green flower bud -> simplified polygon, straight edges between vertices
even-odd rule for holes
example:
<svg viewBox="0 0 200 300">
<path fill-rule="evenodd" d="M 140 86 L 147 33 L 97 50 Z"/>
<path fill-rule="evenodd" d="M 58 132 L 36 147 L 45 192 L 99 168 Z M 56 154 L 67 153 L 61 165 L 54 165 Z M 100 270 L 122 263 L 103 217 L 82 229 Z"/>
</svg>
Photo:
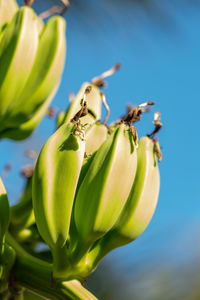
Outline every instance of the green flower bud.
<svg viewBox="0 0 200 300">
<path fill-rule="evenodd" d="M 0 30 L 1 32 L 1 27 L 5 25 L 9 22 L 10 22 L 13 16 L 17 10 L 18 8 L 18 6 L 15 0 L 0 0 Z"/>
<path fill-rule="evenodd" d="M 5 116 L 9 108 L 14 100 L 16 100 L 24 87 L 25 83 L 34 63 L 34 61 L 38 46 L 38 40 L 37 17 L 34 13 L 32 9 L 28 8 L 19 9 L 5 29 L 0 45 L 0 63 L 1 67 L 0 84 L 0 113 L 1 121 L 4 121 Z M 5 125 L 1 122 L 0 129 Z M 32 35 L 29 33 L 32 32 Z"/>
<path fill-rule="evenodd" d="M 103 143 L 106 140 L 108 133 L 107 127 L 103 124 L 97 123 L 97 122 L 90 126 L 86 132 L 86 145 L 85 149 L 86 151 L 86 155 L 90 155 L 98 149 Z"/>
<path fill-rule="evenodd" d="M 33 206 L 38 229 L 42 237 L 49 246 L 53 249 L 56 247 L 63 247 L 66 242 L 69 238 L 69 229 L 71 217 L 71 213 L 77 184 L 84 157 L 85 146 L 85 142 L 81 136 L 82 132 L 75 129 L 74 125 L 68 124 L 64 124 L 48 139 L 40 153 L 33 176 Z"/>
<path fill-rule="evenodd" d="M 20 140 L 25 139 L 30 136 L 45 114 L 47 110 L 49 105 L 54 97 L 58 87 L 58 84 L 54 89 L 50 95 L 44 102 L 36 112 L 31 118 L 31 119 L 14 128 L 10 128 L 6 129 L 1 132 L 0 133 L 0 139 L 7 138 L 14 140 Z"/>
<path fill-rule="evenodd" d="M 122 246 L 129 243 L 139 237 L 148 225 L 154 213 L 158 199 L 160 180 L 158 165 L 155 154 L 154 143 L 151 139 L 147 137 L 140 138 L 137 154 L 138 159 L 136 175 L 127 201 L 117 221 L 111 230 L 101 239 L 99 241 L 89 255 L 89 259 L 93 262 L 93 269 L 101 259 L 109 252 L 115 248 Z"/>
<path fill-rule="evenodd" d="M 74 212 L 75 224 L 78 232 L 79 238 L 77 251 L 84 251 L 83 245 L 89 248 L 95 241 L 101 237 L 113 227 L 123 209 L 128 197 L 135 175 L 137 164 L 137 154 L 135 145 L 131 134 L 128 127 L 123 124 L 121 124 L 106 140 L 96 153 L 80 186 L 77 193 Z"/>
<path fill-rule="evenodd" d="M 148 137 L 144 137 L 139 140 L 138 155 L 138 162 L 136 175 L 135 180 L 125 207 L 114 229 L 121 234 L 125 238 L 130 241 L 134 240 L 141 235 L 148 225 L 154 213 L 157 203 L 159 193 L 160 183 L 160 177 L 159 172 L 158 165 L 154 151 L 154 144 L 152 140 Z"/>
<path fill-rule="evenodd" d="M 22 139 L 30 135 L 45 113 L 47 108 L 55 93 L 59 83 L 61 74 L 64 66 L 66 42 L 65 41 L 65 20 L 61 17 L 52 17 L 44 26 L 42 21 L 37 17 L 32 9 L 28 7 L 22 7 L 16 12 L 11 21 L 6 27 L 0 41 L 0 63 L 1 67 L 0 82 L 0 138 L 5 137 L 16 139 Z"/>
</svg>

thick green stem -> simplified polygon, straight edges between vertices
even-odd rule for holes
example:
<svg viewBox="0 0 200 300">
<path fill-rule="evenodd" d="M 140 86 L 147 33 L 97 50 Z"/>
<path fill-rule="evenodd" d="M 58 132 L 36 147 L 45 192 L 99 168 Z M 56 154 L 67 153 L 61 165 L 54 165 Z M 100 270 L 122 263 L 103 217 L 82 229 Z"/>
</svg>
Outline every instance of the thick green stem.
<svg viewBox="0 0 200 300">
<path fill-rule="evenodd" d="M 72 254 L 73 262 L 77 264 L 80 262 L 78 261 L 83 261 L 83 258 L 86 257 L 86 256 L 90 249 L 93 243 L 93 242 L 89 240 L 90 241 L 85 241 L 80 238 L 82 237 L 80 237 Z"/>
<path fill-rule="evenodd" d="M 41 296 L 54 300 L 89 300 L 87 299 L 95 300 L 96 298 L 88 291 L 84 288 L 78 280 L 73 280 L 64 282 L 53 279 L 52 274 L 52 265 L 30 255 L 14 240 L 12 236 L 8 233 L 6 237 L 6 241 L 16 250 L 17 256 L 15 264 L 12 270 L 12 274 L 14 279 L 15 284 L 23 288 L 26 288 Z M 62 262 L 60 260 L 59 264 Z"/>
<path fill-rule="evenodd" d="M 68 278 L 68 272 L 70 268 L 69 256 L 68 255 L 66 246 L 62 247 L 56 247 L 52 249 L 53 261 L 53 273 L 56 279 L 57 278 L 64 278 L 62 277 Z"/>
<path fill-rule="evenodd" d="M 93 249 L 89 252 L 87 256 L 91 266 L 92 266 L 92 269 L 95 269 L 104 256 L 105 256 L 114 249 L 126 244 L 131 243 L 129 242 L 133 241 L 121 235 L 116 231 L 110 231 L 99 241 Z"/>
<path fill-rule="evenodd" d="M 83 256 L 78 258 L 74 256 L 70 258 L 67 247 L 59 248 L 60 247 L 56 247 L 52 250 L 53 258 L 53 277 L 57 279 L 70 280 L 76 279 L 80 282 L 84 282 L 85 280 L 91 272 L 91 268 L 89 264 L 89 262 L 87 258 L 87 253 Z"/>
<path fill-rule="evenodd" d="M 86 289 L 83 290 L 83 287 L 79 281 L 75 280 L 71 280 L 71 281 L 64 282 L 63 281 L 61 285 L 66 288 L 70 292 L 70 296 L 74 299 L 76 299 L 77 295 L 79 295 L 79 297 L 78 299 L 83 300 L 87 299 L 88 300 L 97 300 L 97 298 L 93 295 Z"/>
<path fill-rule="evenodd" d="M 33 267 L 32 263 L 25 258 L 18 258 L 13 272 L 16 283 L 36 293 L 49 299 L 60 300 L 67 300 L 71 299 L 78 300 L 89 300 L 89 299 L 93 300 L 98 299 L 84 288 L 78 280 L 73 280 L 65 282 L 55 281 L 52 279 L 52 275 L 51 268 L 41 268 L 41 266 L 36 264 Z"/>
<path fill-rule="evenodd" d="M 18 295 L 16 295 L 14 296 L 14 300 L 24 300 L 24 296 L 23 292 Z"/>
<path fill-rule="evenodd" d="M 26 257 L 32 256 L 28 254 L 17 242 L 8 231 L 6 234 L 6 241 L 9 245 L 13 247 L 13 248 L 16 252 L 18 255 Z"/>
<path fill-rule="evenodd" d="M 52 279 L 52 269 L 50 265 L 46 267 L 39 265 L 41 264 L 35 263 L 33 264 L 32 260 L 27 259 L 27 257 L 22 257 L 18 256 L 12 273 L 14 277 L 15 282 L 20 286 L 24 287 L 40 295 L 48 298 L 49 299 L 69 299 L 71 298 L 66 298 L 65 294 L 61 293 L 60 292 L 60 291 Z"/>
</svg>

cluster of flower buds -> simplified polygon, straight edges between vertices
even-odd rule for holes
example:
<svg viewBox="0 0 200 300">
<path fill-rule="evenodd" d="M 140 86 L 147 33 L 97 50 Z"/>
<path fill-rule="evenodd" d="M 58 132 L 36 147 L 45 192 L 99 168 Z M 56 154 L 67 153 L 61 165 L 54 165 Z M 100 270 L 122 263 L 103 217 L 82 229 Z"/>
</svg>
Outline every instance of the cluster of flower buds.
<svg viewBox="0 0 200 300">
<path fill-rule="evenodd" d="M 157 159 L 161 160 L 161 155 L 158 142 L 155 135 L 161 126 L 159 114 L 155 112 L 154 117 L 155 130 L 148 136 L 143 137 L 138 141 L 137 130 L 132 124 L 140 119 L 141 115 L 155 103 L 151 101 L 129 109 L 128 114 L 109 126 L 104 123 L 109 114 L 109 108 L 106 102 L 105 96 L 97 83 L 102 82 L 102 78 L 92 83 L 85 83 L 70 105 L 66 113 L 58 118 L 58 129 L 47 141 L 41 151 L 37 161 L 33 176 L 33 205 L 36 222 L 39 232 L 43 239 L 50 247 L 53 257 L 53 277 L 66 279 L 73 278 L 84 279 L 93 271 L 100 260 L 109 252 L 115 248 L 127 244 L 134 240 L 145 230 L 151 219 L 156 207 L 159 191 L 160 180 Z M 107 110 L 107 115 L 103 123 L 100 123 L 102 102 Z"/>
<path fill-rule="evenodd" d="M 65 29 L 66 25 L 64 19 L 59 16 L 55 16 L 49 19 L 46 25 L 35 13 L 30 7 L 26 6 L 19 8 L 15 0 L 0 0 L 0 65 L 1 69 L 0 80 L 0 138 L 10 138 L 16 140 L 24 139 L 30 135 L 44 115 L 57 90 L 64 66 L 66 47 Z"/>
<path fill-rule="evenodd" d="M 138 139 L 137 131 L 133 124 L 141 119 L 142 114 L 150 109 L 154 102 L 150 101 L 135 107 L 129 107 L 126 115 L 110 125 L 106 124 L 110 111 L 106 98 L 101 89 L 105 86 L 105 79 L 119 69 L 120 63 L 89 82 L 83 84 L 78 94 L 73 99 L 67 111 L 59 113 L 57 120 L 57 130 L 45 143 L 35 164 L 22 172 L 27 178 L 26 187 L 19 203 L 10 208 L 4 186 L 0 178 L 0 295 L 8 299 L 10 272 L 15 262 L 19 264 L 19 257 L 23 251 L 9 235 L 8 228 L 18 241 L 26 240 L 34 247 L 37 242 L 43 240 L 49 245 L 53 259 L 52 265 L 32 259 L 32 269 L 35 263 L 48 272 L 48 276 L 53 273 L 52 286 L 54 281 L 68 284 L 70 280 L 78 280 L 78 290 L 80 286 L 80 281 L 84 280 L 96 267 L 99 262 L 107 253 L 136 239 L 148 226 L 156 207 L 159 191 L 160 180 L 157 160 L 161 160 L 162 156 L 156 135 L 162 126 L 159 113 L 154 114 L 155 129 L 147 136 Z M 32 0 L 25 0 L 26 6 L 19 8 L 15 0 L 0 0 L 0 139 L 7 138 L 18 140 L 25 139 L 30 135 L 44 115 L 58 87 L 64 66 L 66 47 L 64 19 L 60 16 L 52 17 L 45 24 L 31 8 Z M 100 123 L 102 106 L 103 104 L 107 112 L 104 122 Z M 30 156 L 36 160 L 35 153 L 29 152 Z M 30 255 L 25 254 L 25 260 L 30 259 Z M 62 0 L 66 7 L 69 1 Z M 49 16 L 49 10 L 44 16 Z"/>
</svg>

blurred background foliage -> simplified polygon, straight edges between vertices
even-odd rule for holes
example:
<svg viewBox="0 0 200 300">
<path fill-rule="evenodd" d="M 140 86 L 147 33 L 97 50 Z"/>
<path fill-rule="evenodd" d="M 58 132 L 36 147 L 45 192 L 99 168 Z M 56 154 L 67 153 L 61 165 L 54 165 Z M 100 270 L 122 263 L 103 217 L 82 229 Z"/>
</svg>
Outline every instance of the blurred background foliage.
<svg viewBox="0 0 200 300">
<path fill-rule="evenodd" d="M 105 91 L 111 110 L 110 122 L 123 115 L 127 103 L 138 104 L 148 100 L 156 100 L 156 110 L 161 111 L 164 127 L 158 136 L 163 147 L 163 161 L 160 165 L 161 177 L 161 189 L 158 206 L 150 225 L 141 237 L 131 244 L 116 250 L 106 257 L 86 283 L 89 289 L 102 300 L 200 300 L 200 211 L 199 170 L 200 166 L 199 155 L 199 127 L 200 91 L 199 87 L 200 69 L 200 41 L 199 37 L 200 27 L 200 0 L 70 0 L 70 7 L 66 14 L 68 50 L 66 66 L 61 85 L 53 104 L 57 109 L 66 109 L 68 102 L 68 92 L 77 92 L 83 82 L 92 78 L 110 67 L 117 62 L 121 62 L 124 67 L 109 80 L 109 87 Z M 54 120 L 46 118 L 29 140 L 18 143 L 7 141 L 1 142 L 0 152 L 1 158 L 0 166 L 2 173 L 7 161 L 13 166 L 5 182 L 11 203 L 15 203 L 21 192 L 25 180 L 20 174 L 21 167 L 33 162 L 25 156 L 25 150 L 32 148 L 38 153 L 45 141 L 55 128 Z M 34 7 L 39 13 L 55 5 L 62 5 L 60 0 L 35 0 Z M 145 115 L 142 124 L 137 126 L 140 136 L 152 130 L 152 113 Z M 29 293 L 27 299 L 35 299 Z"/>
</svg>

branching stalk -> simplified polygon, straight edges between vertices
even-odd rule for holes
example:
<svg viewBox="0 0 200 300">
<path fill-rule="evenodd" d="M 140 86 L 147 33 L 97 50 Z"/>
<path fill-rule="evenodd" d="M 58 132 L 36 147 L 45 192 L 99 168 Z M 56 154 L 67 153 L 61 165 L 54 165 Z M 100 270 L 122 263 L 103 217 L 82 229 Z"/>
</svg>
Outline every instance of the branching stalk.
<svg viewBox="0 0 200 300">
<path fill-rule="evenodd" d="M 96 300 L 97 298 L 84 288 L 81 283 L 77 280 L 64 281 L 60 281 L 53 279 L 52 274 L 52 265 L 39 259 L 34 257 L 26 252 L 14 239 L 8 232 L 6 238 L 6 242 L 10 245 L 16 250 L 17 256 L 15 264 L 12 270 L 12 274 L 14 282 L 17 286 L 28 289 L 35 293 L 48 299 L 57 300 Z"/>
</svg>

